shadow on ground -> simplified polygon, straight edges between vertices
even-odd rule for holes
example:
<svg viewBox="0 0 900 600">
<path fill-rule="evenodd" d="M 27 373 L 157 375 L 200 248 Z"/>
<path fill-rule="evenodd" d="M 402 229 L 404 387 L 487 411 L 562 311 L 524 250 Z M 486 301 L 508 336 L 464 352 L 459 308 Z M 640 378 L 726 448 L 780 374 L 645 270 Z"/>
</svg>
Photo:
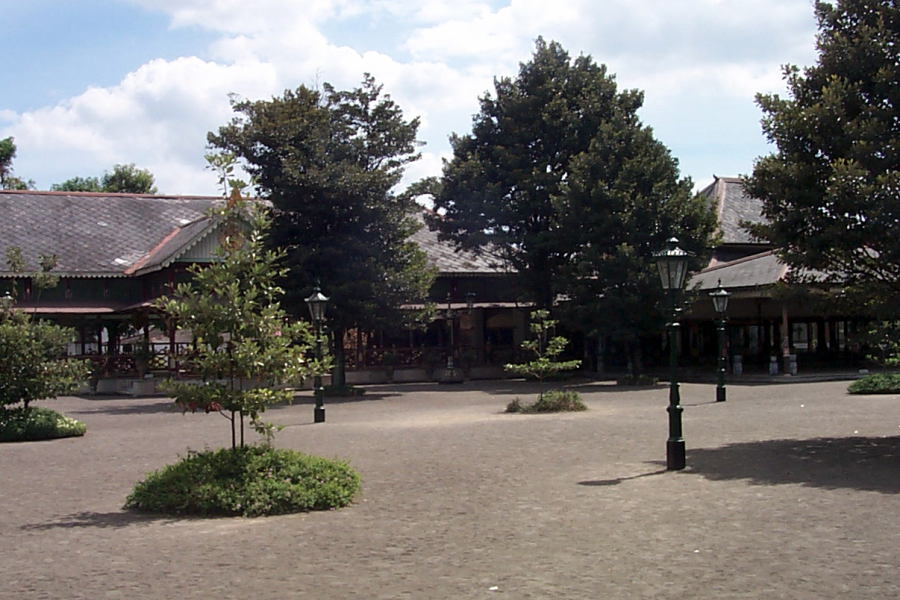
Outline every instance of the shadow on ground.
<svg viewBox="0 0 900 600">
<path fill-rule="evenodd" d="M 183 517 L 175 517 L 168 515 L 156 515 L 127 511 L 123 511 L 103 513 L 90 511 L 76 513 L 62 517 L 54 521 L 46 523 L 22 525 L 23 530 L 47 530 L 63 528 L 82 528 L 89 527 L 118 529 L 138 525 L 153 523 L 171 523 L 200 518 L 187 516 Z"/>
<path fill-rule="evenodd" d="M 586 486 L 608 486 L 617 485 L 631 480 L 659 475 L 667 473 L 667 469 L 663 468 L 657 470 L 624 477 L 602 480 L 590 480 L 578 482 L 579 485 Z M 665 463 L 654 462 L 649 464 L 663 464 Z"/>
<path fill-rule="evenodd" d="M 172 399 L 166 398 L 154 403 L 138 402 L 131 404 L 104 405 L 98 400 L 91 400 L 99 404 L 88 409 L 74 410 L 67 410 L 65 414 L 95 414 L 100 413 L 114 415 L 143 414 L 166 413 L 180 413 L 181 409 L 177 407 Z M 126 398 L 126 400 L 135 400 L 132 398 Z"/>
<path fill-rule="evenodd" d="M 731 444 L 718 448 L 688 449 L 687 460 L 689 471 L 713 480 L 746 479 L 757 485 L 796 484 L 833 489 L 847 488 L 893 494 L 900 493 L 900 436 L 880 437 L 817 438 L 804 440 L 784 439 Z"/>
<path fill-rule="evenodd" d="M 324 401 L 325 405 L 367 402 L 383 400 L 401 396 L 400 392 L 375 392 L 367 391 L 365 394 L 356 396 L 325 396 Z M 315 405 L 315 398 L 311 391 L 295 395 L 292 404 L 297 405 Z M 284 407 L 288 404 L 278 406 Z"/>
</svg>

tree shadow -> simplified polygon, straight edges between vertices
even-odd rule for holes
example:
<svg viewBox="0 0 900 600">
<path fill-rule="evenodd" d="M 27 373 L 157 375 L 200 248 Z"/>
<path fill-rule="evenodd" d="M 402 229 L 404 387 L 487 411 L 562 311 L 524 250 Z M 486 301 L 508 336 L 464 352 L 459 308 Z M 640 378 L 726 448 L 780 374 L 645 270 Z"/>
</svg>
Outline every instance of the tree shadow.
<svg viewBox="0 0 900 600">
<path fill-rule="evenodd" d="M 900 436 L 878 437 L 817 438 L 804 440 L 784 439 L 736 443 L 717 448 L 692 449 L 688 451 L 687 461 L 690 471 L 712 480 L 745 479 L 756 485 L 795 484 L 832 489 L 850 488 L 892 494 L 900 493 Z"/>
<path fill-rule="evenodd" d="M 124 511 L 102 513 L 88 511 L 70 514 L 48 523 L 30 524 L 22 525 L 21 529 L 38 531 L 55 529 L 78 528 L 90 527 L 108 529 L 118 529 L 145 524 L 156 523 L 166 524 L 210 517 L 159 515 L 123 510 Z"/>
<path fill-rule="evenodd" d="M 135 404 L 108 406 L 100 405 L 100 406 L 83 409 L 74 409 L 66 410 L 66 414 L 96 414 L 100 413 L 114 415 L 144 414 L 167 413 L 180 413 L 181 409 L 176 405 L 172 399 L 166 398 L 167 399 L 149 404 L 143 403 Z M 134 398 L 126 398 L 130 401 Z"/>
<path fill-rule="evenodd" d="M 374 401 L 378 401 L 401 396 L 399 392 L 379 392 L 373 393 L 368 390 L 365 394 L 354 396 L 325 396 L 324 401 L 325 405 L 334 404 L 357 403 Z M 286 407 L 292 405 L 315 405 L 315 398 L 310 391 L 306 393 L 295 395 L 291 404 L 282 404 L 277 406 Z"/>
<path fill-rule="evenodd" d="M 667 469 L 664 468 L 653 471 L 630 476 L 616 478 L 603 480 L 588 480 L 578 482 L 578 485 L 587 486 L 608 486 L 617 485 L 623 482 L 641 478 L 659 475 L 666 473 Z M 660 461 L 653 461 L 646 464 L 665 465 L 665 463 Z"/>
<path fill-rule="evenodd" d="M 632 392 L 641 392 L 651 390 L 658 390 L 668 388 L 668 384 L 662 383 L 642 385 L 620 385 L 613 381 L 606 383 L 590 383 L 581 385 L 577 384 L 571 386 L 574 390 L 585 393 L 613 393 L 626 394 Z"/>
</svg>

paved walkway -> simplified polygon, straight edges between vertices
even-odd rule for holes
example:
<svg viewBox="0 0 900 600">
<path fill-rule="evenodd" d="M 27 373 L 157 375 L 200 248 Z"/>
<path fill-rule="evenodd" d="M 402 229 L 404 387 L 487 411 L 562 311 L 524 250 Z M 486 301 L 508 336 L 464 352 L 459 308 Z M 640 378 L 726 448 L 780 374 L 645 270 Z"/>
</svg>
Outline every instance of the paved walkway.
<svg viewBox="0 0 900 600">
<path fill-rule="evenodd" d="M 459 386 L 419 385 L 373 386 L 363 399 L 328 404 L 328 423 L 314 425 L 309 401 L 269 412 L 270 418 L 285 427 L 275 442 L 280 446 L 349 459 L 365 479 L 363 493 L 353 506 L 337 511 L 252 519 L 159 518 L 120 510 L 133 482 L 189 450 L 228 444 L 228 422 L 216 415 L 179 415 L 165 399 L 64 398 L 47 404 L 88 423 L 89 435 L 80 439 L 0 445 L 0 599 L 197 598 L 307 599 L 632 598 L 700 598 L 883 599 L 900 597 L 900 396 L 846 396 L 846 381 L 729 387 L 729 401 L 715 404 L 713 384 L 684 384 L 682 389 L 689 468 L 681 472 L 664 471 L 667 387 L 626 391 L 602 382 L 580 385 L 589 412 L 558 415 L 505 415 L 505 403 L 530 391 L 522 382 L 494 382 Z"/>
</svg>

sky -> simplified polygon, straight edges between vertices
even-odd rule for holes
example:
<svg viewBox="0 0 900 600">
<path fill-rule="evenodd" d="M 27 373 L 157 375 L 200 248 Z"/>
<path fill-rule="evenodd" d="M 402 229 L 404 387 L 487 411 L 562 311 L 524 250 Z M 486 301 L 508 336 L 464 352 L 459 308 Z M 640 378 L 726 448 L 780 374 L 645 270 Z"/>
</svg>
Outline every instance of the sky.
<svg viewBox="0 0 900 600">
<path fill-rule="evenodd" d="M 99 176 L 117 164 L 132 163 L 153 172 L 160 193 L 219 195 L 215 174 L 205 169 L 206 135 L 234 117 L 228 98 L 268 99 L 301 85 L 316 87 L 327 81 L 339 89 L 352 89 L 370 72 L 409 117 L 421 117 L 422 159 L 407 168 L 404 184 L 441 172 L 442 160 L 450 158 L 449 134 L 469 134 L 480 96 L 493 91 L 494 77 L 515 77 L 520 63 L 530 60 L 537 36 L 559 42 L 573 58 L 582 53 L 607 66 L 622 89 L 640 88 L 646 98 L 639 115 L 678 160 L 682 173 L 701 189 L 718 176 L 748 175 L 756 158 L 774 151 L 761 132 L 756 93 L 784 93 L 783 64 L 810 65 L 816 61 L 813 0 L 317 0 L 0 0 L 0 68 L 4 81 L 0 95 L 0 139 L 13 135 L 17 144 L 14 173 L 44 189 L 73 177 Z"/>
</svg>

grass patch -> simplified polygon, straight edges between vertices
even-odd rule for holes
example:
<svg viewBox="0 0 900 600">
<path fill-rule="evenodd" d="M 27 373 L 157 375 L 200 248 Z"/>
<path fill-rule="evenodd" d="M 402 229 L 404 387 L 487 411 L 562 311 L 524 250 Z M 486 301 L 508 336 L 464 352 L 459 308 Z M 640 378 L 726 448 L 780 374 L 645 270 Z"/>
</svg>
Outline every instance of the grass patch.
<svg viewBox="0 0 900 600">
<path fill-rule="evenodd" d="M 340 508 L 350 503 L 360 487 L 360 477 L 347 463 L 304 454 L 296 451 L 249 445 L 243 448 L 193 452 L 179 462 L 150 473 L 144 481 L 138 483 L 126 500 L 125 508 L 157 513 L 210 516 L 214 515 L 251 517 Z"/>
<path fill-rule="evenodd" d="M 582 400 L 578 392 L 571 390 L 551 390 L 546 392 L 535 402 L 531 404 L 522 404 L 518 397 L 507 405 L 506 412 L 513 413 L 536 413 L 569 412 L 586 411 L 587 407 Z"/>
<path fill-rule="evenodd" d="M 86 431 L 86 424 L 61 414 L 51 409 L 42 407 L 31 407 L 27 410 L 21 407 L 13 409 L 0 409 L 0 442 L 36 441 L 69 437 L 83 436 Z"/>
<path fill-rule="evenodd" d="M 900 393 L 900 373 L 878 373 L 868 375 L 851 383 L 847 391 L 852 394 L 896 394 Z"/>
</svg>

